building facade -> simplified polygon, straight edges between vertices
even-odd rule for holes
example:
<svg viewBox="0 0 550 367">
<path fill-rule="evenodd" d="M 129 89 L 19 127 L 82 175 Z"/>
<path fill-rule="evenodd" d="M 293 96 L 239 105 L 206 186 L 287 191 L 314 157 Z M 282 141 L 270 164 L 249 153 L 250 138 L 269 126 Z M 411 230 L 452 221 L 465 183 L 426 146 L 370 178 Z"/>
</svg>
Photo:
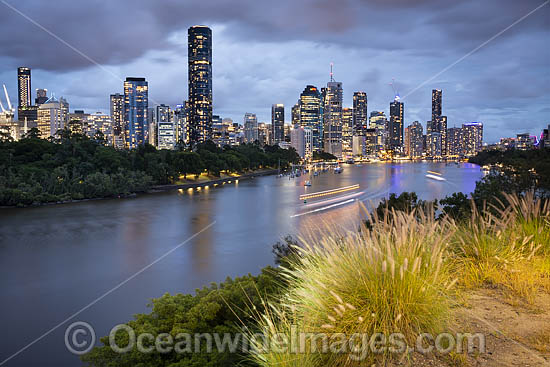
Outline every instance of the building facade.
<svg viewBox="0 0 550 367">
<path fill-rule="evenodd" d="M 307 85 L 301 94 L 299 103 L 300 107 L 299 113 L 300 117 L 300 126 L 310 129 L 312 133 L 313 145 L 313 151 L 321 151 L 323 148 L 323 111 L 321 95 L 318 89 L 312 85 Z"/>
<path fill-rule="evenodd" d="M 128 77 L 124 83 L 124 126 L 125 144 L 126 148 L 132 149 L 149 142 L 148 98 L 148 84 L 145 78 Z"/>
<path fill-rule="evenodd" d="M 212 33 L 211 29 L 205 26 L 193 26 L 188 29 L 188 63 L 189 119 L 188 124 L 190 141 L 194 143 L 200 143 L 211 139 L 212 127 L 212 104 L 213 100 L 212 87 Z"/>
<path fill-rule="evenodd" d="M 275 145 L 285 141 L 284 122 L 284 104 L 272 104 L 271 115 L 272 137 L 271 144 Z"/>
<path fill-rule="evenodd" d="M 388 148 L 394 152 L 399 153 L 403 153 L 404 129 L 404 106 L 403 102 L 400 102 L 397 95 L 393 102 L 390 103 L 390 110 L 389 133 L 389 141 Z"/>
<path fill-rule="evenodd" d="M 256 114 L 250 113 L 245 113 L 243 122 L 244 128 L 244 139 L 246 143 L 253 143 L 259 140 L 259 136 L 258 123 Z"/>
<path fill-rule="evenodd" d="M 342 158 L 342 119 L 343 97 L 343 89 L 342 82 L 330 81 L 322 91 L 324 114 L 323 128 L 324 142 L 323 150 L 339 158 Z"/>
<path fill-rule="evenodd" d="M 483 124 L 480 122 L 470 122 L 462 125 L 463 143 L 464 154 L 467 156 L 473 156 L 482 150 L 483 140 Z"/>
<path fill-rule="evenodd" d="M 367 109 L 368 105 L 367 94 L 361 91 L 353 93 L 353 135 L 364 135 L 364 130 L 368 128 L 368 113 Z"/>
<path fill-rule="evenodd" d="M 57 99 L 53 96 L 44 103 L 45 104 L 40 105 L 37 111 L 37 125 L 41 138 L 48 138 L 56 135 L 57 131 L 64 129 L 67 126 L 69 117 L 69 105 L 63 98 Z"/>
</svg>

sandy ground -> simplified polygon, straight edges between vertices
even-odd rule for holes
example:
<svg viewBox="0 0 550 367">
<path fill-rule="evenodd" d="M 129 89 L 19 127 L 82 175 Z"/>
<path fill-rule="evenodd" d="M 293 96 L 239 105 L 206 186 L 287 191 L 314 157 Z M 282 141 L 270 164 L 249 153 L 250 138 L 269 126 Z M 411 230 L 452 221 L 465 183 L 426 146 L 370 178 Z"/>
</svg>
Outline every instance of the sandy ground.
<svg viewBox="0 0 550 367">
<path fill-rule="evenodd" d="M 467 354 L 454 352 L 444 355 L 425 355 L 415 352 L 406 355 L 402 360 L 380 365 L 389 367 L 400 366 L 427 366 L 460 367 L 473 366 L 502 367 L 510 366 L 539 367 L 550 366 L 550 294 L 540 293 L 533 305 L 528 305 L 508 296 L 497 290 L 483 289 L 472 293 L 462 306 L 455 308 L 453 314 L 453 324 L 450 333 L 454 335 L 458 332 L 481 333 L 485 336 L 485 351 L 480 350 L 477 344 L 472 353 Z"/>
</svg>

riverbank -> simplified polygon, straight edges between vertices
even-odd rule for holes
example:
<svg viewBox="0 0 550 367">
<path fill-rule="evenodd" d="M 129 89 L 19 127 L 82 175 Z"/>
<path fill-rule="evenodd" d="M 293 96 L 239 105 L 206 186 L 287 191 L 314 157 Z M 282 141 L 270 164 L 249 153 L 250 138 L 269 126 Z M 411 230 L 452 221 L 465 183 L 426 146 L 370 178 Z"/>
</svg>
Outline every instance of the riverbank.
<svg viewBox="0 0 550 367">
<path fill-rule="evenodd" d="M 177 184 L 161 185 L 157 185 L 150 188 L 146 193 L 153 193 L 174 190 L 180 190 L 192 189 L 202 187 L 207 187 L 213 185 L 217 185 L 221 184 L 230 183 L 233 181 L 251 179 L 257 177 L 272 175 L 277 174 L 279 171 L 276 169 L 272 169 L 268 170 L 261 170 L 255 171 L 242 175 L 230 176 L 223 178 L 207 180 L 197 180 L 197 182 L 193 182 Z"/>
<path fill-rule="evenodd" d="M 67 204 L 78 203 L 101 200 L 118 199 L 124 199 L 135 198 L 139 195 L 144 194 L 152 194 L 174 190 L 184 190 L 211 186 L 228 183 L 239 180 L 245 180 L 263 176 L 273 175 L 279 172 L 277 169 L 271 169 L 267 170 L 260 170 L 240 175 L 230 176 L 217 179 L 196 180 L 196 182 L 181 183 L 164 185 L 156 185 L 152 186 L 146 190 L 133 192 L 123 195 L 92 198 L 65 200 L 54 202 L 47 202 L 43 203 L 37 202 L 28 205 L 6 206 L 0 206 L 0 209 L 37 207 Z"/>
</svg>

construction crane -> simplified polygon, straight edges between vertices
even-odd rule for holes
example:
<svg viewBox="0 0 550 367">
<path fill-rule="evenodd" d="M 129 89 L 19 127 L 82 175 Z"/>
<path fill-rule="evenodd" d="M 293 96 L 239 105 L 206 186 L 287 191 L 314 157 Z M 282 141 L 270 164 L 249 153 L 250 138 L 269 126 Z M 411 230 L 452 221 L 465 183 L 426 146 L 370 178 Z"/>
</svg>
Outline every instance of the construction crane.
<svg viewBox="0 0 550 367">
<path fill-rule="evenodd" d="M 395 98 L 394 96 L 394 100 L 399 100 L 400 98 L 398 90 L 395 85 L 395 80 L 396 79 L 392 78 L 392 82 L 390 83 L 390 87 L 391 85 Z"/>
</svg>

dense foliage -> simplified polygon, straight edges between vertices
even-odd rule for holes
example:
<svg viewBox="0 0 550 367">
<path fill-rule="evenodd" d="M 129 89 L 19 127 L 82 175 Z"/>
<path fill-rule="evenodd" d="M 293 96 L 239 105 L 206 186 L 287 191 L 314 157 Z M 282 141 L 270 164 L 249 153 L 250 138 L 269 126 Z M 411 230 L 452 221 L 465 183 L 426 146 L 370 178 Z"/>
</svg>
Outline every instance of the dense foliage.
<svg viewBox="0 0 550 367">
<path fill-rule="evenodd" d="M 313 152 L 313 160 L 332 161 L 338 160 L 337 159 L 337 157 L 330 153 L 323 151 L 319 151 L 321 152 Z"/>
<path fill-rule="evenodd" d="M 20 141 L 0 141 L 0 205 L 10 206 L 93 198 L 122 196 L 147 190 L 152 186 L 173 183 L 181 176 L 196 175 L 206 171 L 212 175 L 219 176 L 220 172 L 237 173 L 269 167 L 287 168 L 290 163 L 297 163 L 299 158 L 294 149 L 283 149 L 276 146 L 262 147 L 250 144 L 234 147 L 218 148 L 214 143 L 209 142 L 195 146 L 194 150 L 182 150 L 178 151 L 158 150 L 150 145 L 144 145 L 134 150 L 117 150 L 104 144 L 103 136 L 99 134 L 92 138 L 66 130 L 61 132 L 56 139 L 45 140 L 39 138 L 37 129 L 33 129 Z"/>
<path fill-rule="evenodd" d="M 267 267 L 257 276 L 249 275 L 234 279 L 228 278 L 225 282 L 196 290 L 196 295 L 168 294 L 152 301 L 152 313 L 136 315 L 134 320 L 127 323 L 138 335 L 146 332 L 157 336 L 166 332 L 175 338 L 180 333 L 194 334 L 211 333 L 238 335 L 243 324 L 254 325 L 253 318 L 258 312 L 263 312 L 266 300 L 279 294 L 284 288 L 284 280 L 280 276 L 278 269 Z M 242 352 L 231 353 L 227 350 L 220 352 L 215 351 L 211 353 L 206 351 L 206 343 L 201 340 L 199 353 L 195 353 L 195 339 L 189 349 L 194 352 L 176 353 L 140 353 L 137 349 L 121 354 L 112 350 L 109 345 L 109 336 L 101 338 L 103 346 L 94 348 L 91 352 L 82 357 L 83 361 L 92 366 L 112 366 L 120 367 L 153 366 L 188 367 L 252 366 Z M 128 338 L 122 331 L 116 334 L 116 342 L 119 347 L 128 346 Z"/>
<path fill-rule="evenodd" d="M 504 191 L 508 193 L 514 193 L 525 192 L 529 190 L 533 190 L 539 195 L 546 196 L 550 196 L 550 148 L 545 149 L 519 150 L 511 150 L 503 151 L 497 150 L 483 151 L 479 153 L 474 157 L 470 158 L 470 162 L 483 166 L 488 165 L 493 165 L 494 171 L 486 181 L 488 185 L 500 187 L 500 191 Z"/>
</svg>

